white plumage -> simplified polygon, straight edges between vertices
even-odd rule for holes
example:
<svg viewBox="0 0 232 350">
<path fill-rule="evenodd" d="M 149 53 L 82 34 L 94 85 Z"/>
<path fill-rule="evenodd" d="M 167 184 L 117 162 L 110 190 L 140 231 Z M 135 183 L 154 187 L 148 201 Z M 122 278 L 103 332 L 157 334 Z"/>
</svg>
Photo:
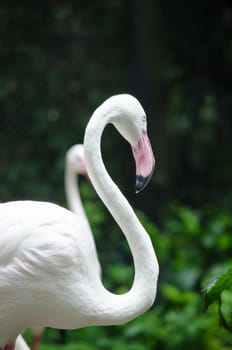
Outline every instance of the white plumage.
<svg viewBox="0 0 232 350">
<path fill-rule="evenodd" d="M 126 237 L 132 252 L 135 268 L 135 275 L 133 285 L 127 293 L 120 295 L 116 295 L 106 290 L 101 281 L 99 273 L 99 267 L 92 263 L 94 248 L 85 237 L 84 227 L 75 214 L 55 204 L 43 202 L 22 201 L 0 204 L 0 348 L 9 349 L 24 328 L 36 324 L 58 328 L 70 329 L 91 325 L 110 325 L 124 323 L 134 318 L 149 308 L 155 300 L 158 274 L 158 262 L 148 234 L 138 220 L 132 208 L 108 174 L 101 159 L 100 142 L 104 127 L 109 123 L 113 123 L 118 130 L 133 147 L 133 153 L 136 161 L 137 177 L 137 190 L 143 188 L 150 177 L 154 166 L 154 160 L 146 129 L 145 113 L 139 102 L 130 95 L 117 95 L 106 100 L 94 113 L 87 126 L 84 141 L 84 151 L 88 174 L 97 192 L 121 228 Z"/>
<path fill-rule="evenodd" d="M 19 335 L 16 340 L 15 349 L 16 350 L 30 350 L 29 346 L 27 344 L 21 335 Z"/>
<path fill-rule="evenodd" d="M 84 210 L 80 195 L 78 183 L 78 175 L 82 175 L 87 176 L 87 171 L 85 162 L 84 157 L 84 149 L 82 144 L 78 144 L 71 147 L 66 154 L 65 163 L 65 191 L 67 199 L 68 206 L 78 217 L 78 218 L 82 223 L 85 228 L 84 233 L 85 235 L 84 239 L 89 240 L 89 244 L 93 247 L 93 253 L 91 257 L 92 261 L 92 264 L 96 264 L 99 268 L 99 274 L 101 274 L 101 270 L 99 261 L 98 261 L 96 249 L 94 240 L 89 223 Z M 43 327 L 36 326 L 32 328 L 32 350 L 37 350 L 40 342 L 43 331 Z"/>
</svg>

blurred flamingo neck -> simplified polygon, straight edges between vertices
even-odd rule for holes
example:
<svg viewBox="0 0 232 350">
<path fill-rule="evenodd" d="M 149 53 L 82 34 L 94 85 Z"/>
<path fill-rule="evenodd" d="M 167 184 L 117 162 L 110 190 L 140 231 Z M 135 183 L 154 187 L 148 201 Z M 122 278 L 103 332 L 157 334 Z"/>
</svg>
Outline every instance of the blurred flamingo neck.
<svg viewBox="0 0 232 350">
<path fill-rule="evenodd" d="M 82 215 L 83 213 L 83 211 L 81 203 L 80 194 L 78 188 L 78 177 L 71 169 L 67 167 L 65 174 L 65 186 L 68 204 L 70 208 L 73 212 L 77 213 L 81 212 Z"/>
</svg>

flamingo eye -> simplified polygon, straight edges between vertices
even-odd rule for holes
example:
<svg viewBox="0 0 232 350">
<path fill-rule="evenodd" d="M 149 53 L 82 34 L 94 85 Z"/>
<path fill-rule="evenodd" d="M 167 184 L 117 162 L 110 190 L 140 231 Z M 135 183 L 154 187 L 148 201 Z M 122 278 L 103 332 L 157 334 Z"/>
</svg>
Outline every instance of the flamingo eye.
<svg viewBox="0 0 232 350">
<path fill-rule="evenodd" d="M 147 122 L 146 121 L 146 115 L 143 115 L 142 118 L 143 123 Z"/>
</svg>

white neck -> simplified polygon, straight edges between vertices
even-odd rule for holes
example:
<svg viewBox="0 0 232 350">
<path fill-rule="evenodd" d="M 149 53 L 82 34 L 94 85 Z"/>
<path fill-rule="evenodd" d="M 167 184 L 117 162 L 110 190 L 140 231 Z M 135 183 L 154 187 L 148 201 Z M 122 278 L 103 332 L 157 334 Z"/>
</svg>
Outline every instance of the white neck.
<svg viewBox="0 0 232 350">
<path fill-rule="evenodd" d="M 84 232 L 85 236 L 84 239 L 88 239 L 89 245 L 93 248 L 92 252 L 92 256 L 91 258 L 94 264 L 98 265 L 99 276 L 101 276 L 101 267 L 98 259 L 97 254 L 95 243 L 89 222 L 84 209 L 81 198 L 78 185 L 78 176 L 77 172 L 74 172 L 72 168 L 66 163 L 65 174 L 65 190 L 69 209 L 77 215 L 79 220 L 82 224 L 83 228 L 85 228 Z"/>
<path fill-rule="evenodd" d="M 135 269 L 135 275 L 133 285 L 129 292 L 122 295 L 115 295 L 109 292 L 102 286 L 102 294 L 103 298 L 102 303 L 99 307 L 100 308 L 97 320 L 97 324 L 114 324 L 126 322 L 148 309 L 153 304 L 156 294 L 157 281 L 159 268 L 156 256 L 149 236 L 137 218 L 131 206 L 108 174 L 103 163 L 100 148 L 101 137 L 105 127 L 110 121 L 110 115 L 106 113 L 103 117 L 100 113 L 100 109 L 97 109 L 93 115 L 88 125 L 85 133 L 84 146 L 85 159 L 89 176 L 98 194 L 120 227 L 126 238 L 132 252 Z"/>
<path fill-rule="evenodd" d="M 78 184 L 78 175 L 68 165 L 66 165 L 65 174 L 65 190 L 69 209 L 79 216 L 87 223 L 89 223 L 88 222 L 83 206 L 80 195 Z"/>
</svg>

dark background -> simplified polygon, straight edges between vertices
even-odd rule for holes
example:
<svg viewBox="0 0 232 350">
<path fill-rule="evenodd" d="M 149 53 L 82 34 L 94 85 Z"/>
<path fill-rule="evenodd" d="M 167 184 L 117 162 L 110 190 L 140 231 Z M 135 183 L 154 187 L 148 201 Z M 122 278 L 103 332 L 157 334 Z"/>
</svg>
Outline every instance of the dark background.
<svg viewBox="0 0 232 350">
<path fill-rule="evenodd" d="M 66 206 L 63 179 L 65 153 L 73 144 L 82 142 L 86 124 L 94 110 L 110 95 L 126 92 L 136 96 L 142 104 L 148 116 L 148 130 L 156 158 L 156 169 L 150 184 L 137 198 L 134 193 L 134 166 L 129 146 L 112 127 L 107 127 L 103 141 L 103 155 L 110 173 L 135 208 L 139 210 L 142 222 L 151 234 L 161 266 L 160 283 L 157 302 L 152 310 L 125 328 L 94 328 L 88 331 L 68 332 L 66 347 L 82 349 L 104 348 L 130 349 L 128 341 L 134 350 L 147 349 L 189 348 L 216 349 L 226 349 L 232 346 L 231 333 L 221 334 L 215 307 L 210 314 L 205 314 L 201 290 L 204 279 L 218 269 L 222 270 L 230 266 L 231 248 L 231 206 L 232 150 L 231 143 L 232 103 L 231 92 L 232 70 L 232 7 L 230 1 L 137 0 L 93 1 L 0 1 L 0 147 L 1 151 L 0 172 L 0 195 L 2 201 L 22 199 L 47 200 Z M 121 242 L 121 234 L 89 185 L 81 180 L 81 188 L 87 212 L 94 231 L 101 261 L 105 270 L 105 283 L 115 291 L 130 285 L 133 274 L 128 249 L 125 242 Z M 46 348 L 59 341 L 56 331 L 48 330 L 43 339 Z M 100 234 L 107 230 L 110 234 Z"/>
</svg>

